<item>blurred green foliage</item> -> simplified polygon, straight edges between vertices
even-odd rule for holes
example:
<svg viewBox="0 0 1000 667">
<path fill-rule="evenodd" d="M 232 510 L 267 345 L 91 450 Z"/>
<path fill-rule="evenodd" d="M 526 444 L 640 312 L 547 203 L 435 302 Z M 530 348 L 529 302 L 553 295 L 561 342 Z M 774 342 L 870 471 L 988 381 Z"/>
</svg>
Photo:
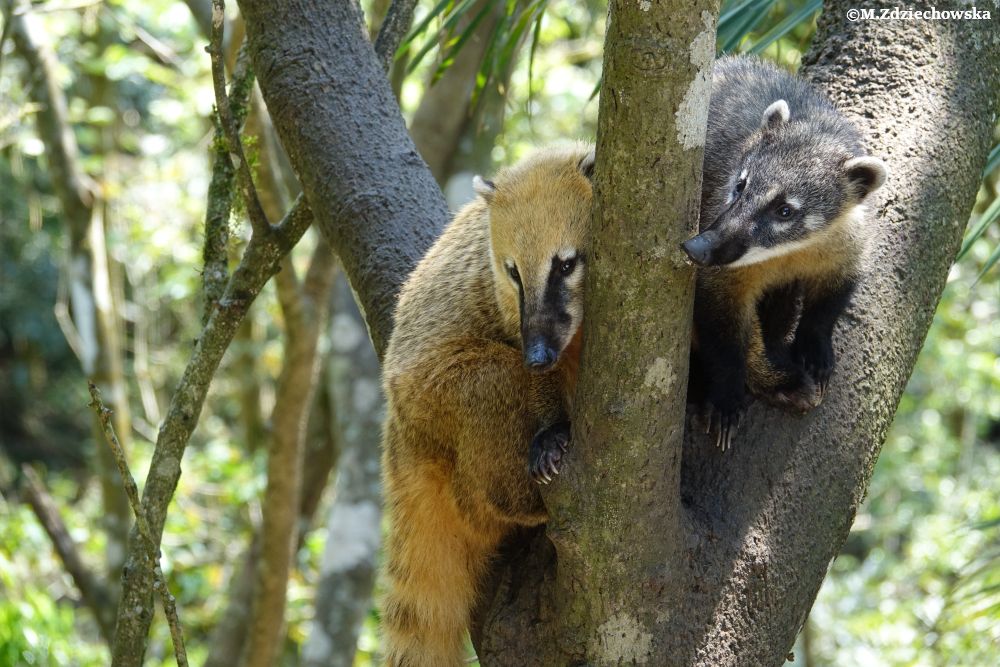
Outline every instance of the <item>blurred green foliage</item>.
<svg viewBox="0 0 1000 667">
<path fill-rule="evenodd" d="M 984 181 L 966 250 L 955 266 L 849 541 L 831 568 L 796 654 L 799 665 L 982 665 L 994 663 L 1000 644 L 1000 397 L 1000 276 L 986 270 L 1000 245 L 1000 231 L 994 221 L 1000 177 L 996 158 Z M 135 430 L 129 450 L 135 478 L 144 479 L 158 420 L 199 330 L 200 256 L 213 102 L 203 39 L 182 2 L 109 0 L 67 10 L 44 4 L 45 40 L 55 47 L 84 166 L 107 202 L 108 249 L 123 277 L 126 362 Z M 42 145 L 34 131 L 23 66 L 8 44 L 0 77 L 0 426 L 0 486 L 0 665 L 105 665 L 108 653 L 34 515 L 17 499 L 15 462 L 44 460 L 46 482 L 87 562 L 99 572 L 105 546 L 99 488 L 83 471 L 94 450 L 82 374 L 53 314 L 62 295 L 59 276 L 66 243 Z M 262 453 L 241 442 L 239 391 L 245 372 L 233 365 L 248 344 L 266 413 L 281 364 L 280 323 L 273 293 L 267 290 L 253 311 L 252 340 L 235 344 L 217 378 L 188 455 L 163 538 L 164 565 L 185 626 L 193 665 L 205 660 L 208 638 L 227 600 L 226 585 L 259 517 L 258 501 L 264 482 Z M 509 3 L 526 18 L 503 21 L 478 85 L 498 82 L 497 72 L 509 67 L 505 122 L 491 157 L 496 164 L 511 162 L 541 142 L 594 138 L 607 4 L 598 0 Z M 754 51 L 796 70 L 814 32 L 817 1 L 726 0 L 719 29 L 719 51 Z M 402 85 L 403 112 L 412 115 L 429 81 L 462 52 L 455 14 L 474 2 L 420 3 L 410 45 L 412 70 Z M 289 592 L 287 665 L 306 634 L 323 535 L 313 532 L 305 541 Z M 359 642 L 358 665 L 373 664 L 378 652 L 377 614 L 372 611 Z M 146 664 L 172 664 L 167 627 L 157 618 Z M 233 253 L 245 239 L 245 223 L 234 217 Z"/>
</svg>

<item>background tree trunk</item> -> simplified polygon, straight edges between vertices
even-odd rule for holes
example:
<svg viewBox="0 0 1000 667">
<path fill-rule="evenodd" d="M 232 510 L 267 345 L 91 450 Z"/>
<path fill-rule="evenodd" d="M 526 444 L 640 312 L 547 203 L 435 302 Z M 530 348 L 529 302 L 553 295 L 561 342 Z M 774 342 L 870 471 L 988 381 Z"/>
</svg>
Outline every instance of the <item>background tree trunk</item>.
<svg viewBox="0 0 1000 667">
<path fill-rule="evenodd" d="M 874 222 L 879 227 L 867 277 L 837 332 L 838 367 L 823 405 L 803 418 L 759 405 L 753 406 L 731 452 L 721 453 L 689 423 L 686 433 L 678 496 L 662 495 L 653 471 L 641 471 L 624 485 L 619 467 L 647 457 L 669 475 L 662 455 L 673 441 L 641 425 L 621 433 L 598 454 L 590 438 L 620 426 L 628 401 L 610 400 L 587 390 L 615 373 L 610 356 L 584 356 L 577 414 L 595 415 L 586 425 L 588 440 L 575 440 L 553 499 L 555 555 L 544 536 L 536 534 L 528 545 L 511 546 L 499 592 L 486 618 L 480 652 L 485 665 L 518 665 L 551 655 L 552 635 L 561 633 L 561 645 L 582 647 L 587 664 L 738 665 L 782 663 L 809 611 L 830 562 L 846 538 L 893 415 L 928 328 L 975 197 L 1000 98 L 1000 37 L 991 21 L 845 21 L 848 0 L 827 2 L 804 72 L 868 133 L 873 153 L 887 159 L 892 176 L 878 199 Z M 625 562 L 635 575 L 624 594 L 642 605 L 615 616 L 613 604 L 623 592 L 606 588 L 609 566 L 614 573 Z M 611 57 L 623 37 L 635 44 L 642 34 L 624 35 L 621 28 L 609 32 L 606 57 Z M 573 582 L 583 557 L 599 565 L 568 592 L 563 582 Z M 604 305 L 588 296 L 588 338 Z M 648 540 L 638 527 L 664 525 L 667 541 Z M 663 344 L 655 337 L 636 338 L 637 356 Z M 673 504 L 682 512 L 678 531 L 663 522 Z M 608 620 L 595 633 L 591 623 L 570 624 L 603 612 Z M 621 522 L 618 494 L 631 493 L 627 522 Z M 651 617 L 663 632 L 648 635 L 642 621 Z M 621 174 L 622 182 L 642 182 L 643 173 Z M 647 661 L 636 648 L 652 644 Z M 599 149 L 598 190 L 604 175 Z M 607 111 L 602 98 L 602 132 Z M 567 507 L 566 496 L 579 506 Z"/>
<path fill-rule="evenodd" d="M 381 425 L 384 415 L 378 360 L 367 336 L 364 320 L 357 308 L 346 280 L 340 279 L 335 288 L 334 318 L 331 327 L 330 375 L 342 445 L 335 499 L 327 519 L 326 544 L 316 589 L 315 618 L 302 651 L 301 662 L 306 667 L 352 667 L 354 661 L 361 624 L 371 606 L 371 598 L 381 534 L 381 492 L 380 479 Z"/>
<path fill-rule="evenodd" d="M 34 16 L 11 14 L 11 33 L 15 47 L 31 73 L 29 85 L 32 100 L 40 106 L 37 116 L 38 133 L 45 146 L 54 188 L 60 203 L 69 251 L 62 271 L 68 286 L 72 322 L 71 331 L 65 332 L 86 376 L 97 385 L 113 410 L 114 427 L 126 449 L 132 436 L 127 386 L 125 381 L 119 304 L 114 304 L 113 279 L 107 247 L 103 202 L 98 199 L 98 187 L 82 169 L 75 135 L 67 117 L 67 102 L 56 76 L 54 58 L 46 45 L 38 41 Z M 107 539 L 105 576 L 108 580 L 108 601 L 113 609 L 118 597 L 118 578 L 124 561 L 131 514 L 112 455 L 106 446 L 99 421 L 94 418 L 93 432 L 96 445 L 92 461 L 100 480 L 104 512 L 102 521 Z"/>
</svg>

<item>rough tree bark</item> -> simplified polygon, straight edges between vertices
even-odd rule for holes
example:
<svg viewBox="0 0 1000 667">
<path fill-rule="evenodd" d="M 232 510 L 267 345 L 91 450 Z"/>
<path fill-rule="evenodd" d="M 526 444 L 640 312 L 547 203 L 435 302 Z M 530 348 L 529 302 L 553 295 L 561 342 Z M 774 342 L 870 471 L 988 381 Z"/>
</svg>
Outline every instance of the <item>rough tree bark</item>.
<svg viewBox="0 0 1000 667">
<path fill-rule="evenodd" d="M 829 563 L 846 536 L 896 406 L 923 340 L 974 198 L 1000 92 L 1000 35 L 992 21 L 846 22 L 849 0 L 831 0 L 826 7 L 805 72 L 868 130 L 874 153 L 887 159 L 894 175 L 877 203 L 878 236 L 871 272 L 837 334 L 840 365 L 824 405 L 805 417 L 792 417 L 758 405 L 752 409 L 732 451 L 723 455 L 689 427 L 683 449 L 663 416 L 626 428 L 638 405 L 649 406 L 661 392 L 663 411 L 675 410 L 684 391 L 683 356 L 662 336 L 631 337 L 634 351 L 610 342 L 619 357 L 592 354 L 593 338 L 610 339 L 598 326 L 607 316 L 588 291 L 588 336 L 577 413 L 577 441 L 551 499 L 561 569 L 555 573 L 555 550 L 542 533 L 510 548 L 516 564 L 501 571 L 499 591 L 487 613 L 479 645 L 484 664 L 642 664 L 781 664 L 815 596 Z M 249 38 L 266 100 L 323 229 L 343 259 L 379 351 L 389 331 L 392 298 L 404 275 L 443 219 L 439 194 L 400 130 L 399 114 L 362 32 L 356 10 L 344 0 L 320 13 L 298 2 L 243 1 Z M 609 56 L 620 51 L 642 69 L 652 69 L 680 43 L 683 55 L 690 50 L 701 16 L 680 8 L 651 27 L 633 18 L 610 31 Z M 600 179 L 655 189 L 651 163 L 638 158 L 612 166 L 599 154 L 600 218 L 635 227 L 641 240 L 649 234 Z M 637 99 L 609 99 L 601 106 L 635 104 L 619 113 L 639 113 L 645 95 L 667 95 L 674 107 L 659 110 L 659 123 L 679 123 L 676 113 L 697 63 L 687 62 L 680 90 L 667 93 L 647 84 Z M 652 271 L 686 273 L 649 262 L 655 247 L 635 247 L 615 282 L 636 280 L 635 265 L 645 261 Z M 664 331 L 683 338 L 684 295 L 676 292 L 679 311 L 645 314 L 663 320 Z M 661 162 L 665 191 L 698 177 Z M 694 224 L 688 219 L 681 227 L 663 230 L 663 264 L 678 262 L 667 240 Z M 574 548 L 586 548 L 599 567 L 587 572 Z M 610 243 L 596 261 L 609 263 L 619 252 Z M 616 3 L 613 12 L 635 16 L 635 8 Z M 607 363 L 624 358 L 626 377 Z M 604 399 L 621 386 L 623 400 Z M 698 140 L 693 128 L 679 143 Z M 695 156 L 688 152 L 681 161 L 690 168 Z M 621 611 L 633 599 L 644 607 Z M 604 590 L 611 583 L 635 590 Z M 602 135 L 602 147 L 619 141 Z M 634 494 L 628 506 L 622 486 Z M 637 390 L 648 379 L 647 397 Z"/>
</svg>

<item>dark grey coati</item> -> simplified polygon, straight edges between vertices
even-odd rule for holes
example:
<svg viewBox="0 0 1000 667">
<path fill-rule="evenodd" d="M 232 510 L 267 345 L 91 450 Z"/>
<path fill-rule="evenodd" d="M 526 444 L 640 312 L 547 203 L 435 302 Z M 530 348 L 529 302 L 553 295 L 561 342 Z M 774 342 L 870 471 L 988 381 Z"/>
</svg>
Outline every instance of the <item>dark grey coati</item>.
<svg viewBox="0 0 1000 667">
<path fill-rule="evenodd" d="M 867 154 L 859 132 L 823 95 L 803 81 L 769 63 L 751 57 L 725 57 L 715 63 L 705 150 L 700 232 L 681 246 L 699 267 L 695 306 L 695 334 L 692 349 L 692 386 L 703 404 L 707 430 L 715 432 L 717 445 L 727 449 L 751 394 L 790 410 L 807 411 L 820 403 L 835 364 L 831 332 L 854 292 L 870 228 L 865 202 L 887 177 L 884 162 Z"/>
</svg>

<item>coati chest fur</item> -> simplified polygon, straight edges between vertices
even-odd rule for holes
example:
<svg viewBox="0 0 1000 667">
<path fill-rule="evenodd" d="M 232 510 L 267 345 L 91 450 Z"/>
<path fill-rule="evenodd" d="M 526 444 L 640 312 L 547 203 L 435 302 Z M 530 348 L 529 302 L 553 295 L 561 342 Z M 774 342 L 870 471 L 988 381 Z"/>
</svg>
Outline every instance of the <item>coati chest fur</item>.
<svg viewBox="0 0 1000 667">
<path fill-rule="evenodd" d="M 537 487 L 556 474 L 569 437 L 568 410 L 576 375 L 591 196 L 592 148 L 576 145 L 542 150 L 496 175 L 492 182 L 476 178 L 477 199 L 461 209 L 403 286 L 395 314 L 395 324 L 383 365 L 383 381 L 387 399 L 383 461 L 384 494 L 391 527 L 386 552 L 385 574 L 388 587 L 382 606 L 387 665 L 395 667 L 457 667 L 465 663 L 465 637 L 477 591 L 490 560 L 503 537 L 515 527 L 539 525 L 548 519 Z"/>
<path fill-rule="evenodd" d="M 751 57 L 724 57 L 715 63 L 706 140 L 700 232 L 681 246 L 698 267 L 695 309 L 695 342 L 692 352 L 692 394 L 704 407 L 704 417 L 719 446 L 728 447 L 751 394 L 790 410 L 806 411 L 820 404 L 835 365 L 831 335 L 857 284 L 870 229 L 867 200 L 886 180 L 885 163 L 867 154 L 859 131 L 822 95 L 805 82 L 771 64 Z"/>
</svg>

